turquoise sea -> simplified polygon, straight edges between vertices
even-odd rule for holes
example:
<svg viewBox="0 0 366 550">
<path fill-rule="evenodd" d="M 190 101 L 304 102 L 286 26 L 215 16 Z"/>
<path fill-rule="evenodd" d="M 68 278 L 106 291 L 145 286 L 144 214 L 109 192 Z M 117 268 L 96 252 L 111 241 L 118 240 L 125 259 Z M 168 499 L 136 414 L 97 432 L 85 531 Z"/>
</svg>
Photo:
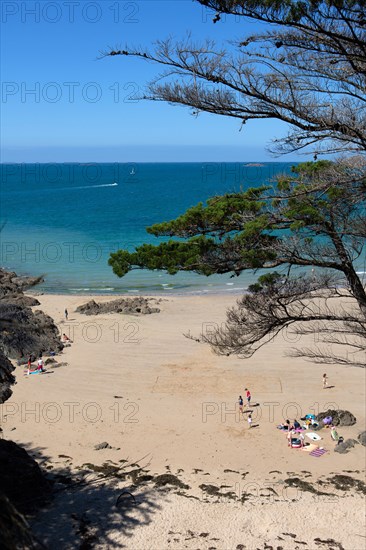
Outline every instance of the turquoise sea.
<svg viewBox="0 0 366 550">
<path fill-rule="evenodd" d="M 107 262 L 110 252 L 122 248 L 130 250 L 144 242 L 159 243 L 158 239 L 146 233 L 145 228 L 151 224 L 172 219 L 184 212 L 187 208 L 216 194 L 236 191 L 268 182 L 278 173 L 288 172 L 294 163 L 266 163 L 258 165 L 239 163 L 210 163 L 66 164 L 1 164 L 1 198 L 0 217 L 2 226 L 0 265 L 22 274 L 45 275 L 45 281 L 37 290 L 52 293 L 131 293 L 181 293 L 234 292 L 244 290 L 257 276 L 252 273 L 245 273 L 235 278 L 225 275 L 206 277 L 184 272 L 170 277 L 167 273 L 136 270 L 121 279 L 114 275 Z"/>
</svg>

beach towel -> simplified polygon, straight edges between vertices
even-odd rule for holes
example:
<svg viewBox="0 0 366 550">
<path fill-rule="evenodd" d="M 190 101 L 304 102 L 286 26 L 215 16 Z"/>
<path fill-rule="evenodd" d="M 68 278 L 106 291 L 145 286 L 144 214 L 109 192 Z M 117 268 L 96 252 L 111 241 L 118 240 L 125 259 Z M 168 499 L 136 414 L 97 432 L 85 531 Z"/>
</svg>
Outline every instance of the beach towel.
<svg viewBox="0 0 366 550">
<path fill-rule="evenodd" d="M 316 449 L 311 452 L 310 451 L 310 456 L 319 457 L 326 453 L 327 451 L 327 450 L 319 448 L 320 449 Z"/>
<path fill-rule="evenodd" d="M 315 450 L 318 449 L 318 446 L 314 444 L 310 444 L 305 446 L 300 450 L 311 453 L 310 452 Z"/>
</svg>

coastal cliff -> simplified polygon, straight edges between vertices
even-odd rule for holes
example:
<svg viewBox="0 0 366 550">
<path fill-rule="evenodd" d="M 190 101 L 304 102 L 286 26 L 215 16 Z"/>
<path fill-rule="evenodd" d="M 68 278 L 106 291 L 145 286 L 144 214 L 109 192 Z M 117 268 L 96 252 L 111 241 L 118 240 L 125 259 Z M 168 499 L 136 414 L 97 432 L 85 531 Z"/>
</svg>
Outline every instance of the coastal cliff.
<svg viewBox="0 0 366 550">
<path fill-rule="evenodd" d="M 11 386 L 16 382 L 13 375 L 14 367 L 9 358 L 22 360 L 26 354 L 37 355 L 51 349 L 60 351 L 62 347 L 57 328 L 52 319 L 40 311 L 32 311 L 31 306 L 39 305 L 38 300 L 24 295 L 24 290 L 40 282 L 40 278 L 19 277 L 14 273 L 0 269 L 0 405 L 8 400 L 12 394 Z M 1 480 L 0 503 L 0 517 L 1 549 L 12 550 L 16 548 L 43 549 L 43 545 L 35 538 L 22 514 L 35 511 L 40 503 L 44 502 L 50 492 L 50 487 L 37 464 L 24 449 L 11 441 L 0 440 L 0 470 L 5 473 Z"/>
<path fill-rule="evenodd" d="M 29 353 L 36 357 L 41 353 L 45 353 L 49 351 L 61 351 L 63 347 L 58 330 L 52 318 L 38 310 L 32 311 L 31 307 L 39 305 L 39 301 L 36 298 L 24 295 L 24 290 L 37 284 L 43 279 L 31 277 L 18 277 L 16 273 L 0 269 L 0 317 L 1 321 L 0 334 L 0 349 L 6 357 L 15 360 L 24 360 Z M 5 376 L 2 369 L 0 376 Z M 5 369 L 8 373 L 9 366 Z"/>
</svg>

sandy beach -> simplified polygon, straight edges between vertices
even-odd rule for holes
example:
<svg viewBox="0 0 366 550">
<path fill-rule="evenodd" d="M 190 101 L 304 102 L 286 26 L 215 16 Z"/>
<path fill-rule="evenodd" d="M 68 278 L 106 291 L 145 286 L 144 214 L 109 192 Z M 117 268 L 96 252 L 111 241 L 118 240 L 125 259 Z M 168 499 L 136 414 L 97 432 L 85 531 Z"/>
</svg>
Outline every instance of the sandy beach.
<svg viewBox="0 0 366 550">
<path fill-rule="evenodd" d="M 87 316 L 74 311 L 92 297 L 45 295 L 38 296 L 40 306 L 73 342 L 56 358 L 60 366 L 46 365 L 46 374 L 26 376 L 24 367 L 16 367 L 17 384 L 10 400 L 1 406 L 1 423 L 6 437 L 24 446 L 45 469 L 60 476 L 58 497 L 31 522 L 35 533 L 51 547 L 68 548 L 124 548 L 143 550 L 159 548 L 226 549 L 365 549 L 365 447 L 358 444 L 347 454 L 337 454 L 328 429 L 321 429 L 319 446 L 329 451 L 319 458 L 287 446 L 286 434 L 275 428 L 281 422 L 330 409 L 350 410 L 358 420 L 354 426 L 338 428 L 341 436 L 355 439 L 365 428 L 365 370 L 337 365 L 324 366 L 285 356 L 285 350 L 296 344 L 296 336 L 287 333 L 263 348 L 251 359 L 216 356 L 208 347 L 184 336 L 189 331 L 194 337 L 225 320 L 225 309 L 235 303 L 235 295 L 162 296 L 159 300 L 160 313 L 141 316 L 114 314 Z M 245 387 L 251 390 L 253 427 L 249 429 L 246 414 L 240 414 L 237 401 L 240 394 L 245 398 Z M 64 481 L 69 476 L 87 476 L 88 483 L 75 487 Z M 322 373 L 327 371 L 330 388 L 323 390 Z M 110 471 L 96 472 L 102 464 L 111 466 Z M 99 450 L 93 448 L 103 441 L 110 447 Z M 111 297 L 93 297 L 97 301 L 109 301 Z M 65 307 L 70 314 L 67 322 L 64 317 Z"/>
</svg>

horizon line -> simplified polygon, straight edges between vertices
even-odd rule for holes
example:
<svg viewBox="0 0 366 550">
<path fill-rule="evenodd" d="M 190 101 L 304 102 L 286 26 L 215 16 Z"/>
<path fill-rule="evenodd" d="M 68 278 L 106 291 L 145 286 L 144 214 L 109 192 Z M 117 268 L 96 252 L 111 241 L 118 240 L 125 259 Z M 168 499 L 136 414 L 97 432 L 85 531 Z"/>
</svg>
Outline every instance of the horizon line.
<svg viewBox="0 0 366 550">
<path fill-rule="evenodd" d="M 30 164 L 71 164 L 84 165 L 89 164 L 93 165 L 98 164 L 168 164 L 191 164 L 214 163 L 212 164 L 221 163 L 241 163 L 245 165 L 261 164 L 288 163 L 286 164 L 301 162 L 296 160 L 288 161 L 262 161 L 258 160 L 252 161 L 234 160 L 227 161 L 223 160 L 209 161 L 201 160 L 203 161 L 46 161 L 48 162 L 42 161 L 26 161 L 14 162 L 8 161 L 0 162 L 0 165 L 13 164 L 11 165 Z"/>
</svg>

